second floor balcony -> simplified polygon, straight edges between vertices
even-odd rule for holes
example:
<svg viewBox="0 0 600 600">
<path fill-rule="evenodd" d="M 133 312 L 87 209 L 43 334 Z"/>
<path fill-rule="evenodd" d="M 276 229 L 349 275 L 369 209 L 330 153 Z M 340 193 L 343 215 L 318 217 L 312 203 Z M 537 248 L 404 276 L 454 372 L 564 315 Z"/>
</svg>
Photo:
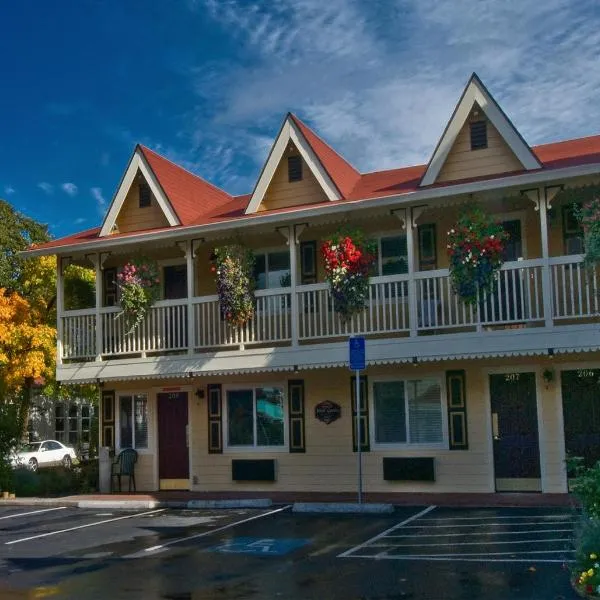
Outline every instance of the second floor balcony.
<svg viewBox="0 0 600 600">
<path fill-rule="evenodd" d="M 172 354 L 191 354 L 257 347 L 297 346 L 329 343 L 342 340 L 351 335 L 362 335 L 368 338 L 416 338 L 434 335 L 447 336 L 450 344 L 454 333 L 479 332 L 483 335 L 490 331 L 521 328 L 556 328 L 595 322 L 600 314 L 600 273 L 585 266 L 581 255 L 573 255 L 506 262 L 498 273 L 495 291 L 473 305 L 466 305 L 453 293 L 448 268 L 402 274 L 371 277 L 365 310 L 345 323 L 333 309 L 329 289 L 325 282 L 257 290 L 254 318 L 243 327 L 232 327 L 222 319 L 217 295 L 190 296 L 156 302 L 137 329 L 129 333 L 119 306 L 99 307 L 94 309 L 63 311 L 59 317 L 59 361 L 80 362 L 131 357 L 148 357 Z"/>
</svg>

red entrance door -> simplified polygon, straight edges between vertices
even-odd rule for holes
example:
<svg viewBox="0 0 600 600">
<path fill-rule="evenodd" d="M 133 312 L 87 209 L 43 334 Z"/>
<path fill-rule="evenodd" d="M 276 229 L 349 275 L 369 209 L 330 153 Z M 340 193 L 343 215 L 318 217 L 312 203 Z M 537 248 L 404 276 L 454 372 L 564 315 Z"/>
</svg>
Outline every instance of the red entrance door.
<svg viewBox="0 0 600 600">
<path fill-rule="evenodd" d="M 158 409 L 158 434 L 159 456 L 159 480 L 189 480 L 188 428 L 188 392 L 169 393 L 159 393 L 157 397 Z"/>
</svg>

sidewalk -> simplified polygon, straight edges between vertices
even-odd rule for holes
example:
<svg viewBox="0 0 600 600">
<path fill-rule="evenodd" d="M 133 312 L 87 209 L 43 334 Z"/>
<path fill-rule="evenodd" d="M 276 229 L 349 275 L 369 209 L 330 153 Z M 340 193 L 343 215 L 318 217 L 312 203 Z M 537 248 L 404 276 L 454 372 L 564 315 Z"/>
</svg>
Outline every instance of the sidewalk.
<svg viewBox="0 0 600 600">
<path fill-rule="evenodd" d="M 149 493 L 137 493 L 95 494 L 48 498 L 17 498 L 13 500 L 0 500 L 0 506 L 73 506 L 81 508 L 128 509 L 174 508 L 178 509 L 199 508 L 263 508 L 268 506 L 298 503 L 356 503 L 356 493 L 325 493 L 309 492 L 299 493 L 277 492 L 240 492 L 206 493 L 183 491 L 161 491 Z M 573 496 L 566 494 L 514 493 L 476 494 L 379 493 L 364 494 L 364 503 L 390 504 L 400 506 L 423 506 L 478 507 L 574 507 L 578 504 Z"/>
</svg>

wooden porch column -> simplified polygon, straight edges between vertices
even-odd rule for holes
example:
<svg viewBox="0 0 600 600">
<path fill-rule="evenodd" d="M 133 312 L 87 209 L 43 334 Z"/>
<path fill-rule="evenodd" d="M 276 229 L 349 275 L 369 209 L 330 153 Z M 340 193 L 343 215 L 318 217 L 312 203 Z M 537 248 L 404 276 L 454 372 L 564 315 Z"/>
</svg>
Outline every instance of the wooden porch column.
<svg viewBox="0 0 600 600">
<path fill-rule="evenodd" d="M 195 340 L 195 322 L 194 307 L 192 301 L 195 295 L 194 262 L 198 244 L 203 240 L 188 240 L 185 243 L 187 292 L 187 335 L 188 355 L 194 354 Z"/>
<path fill-rule="evenodd" d="M 299 237 L 306 226 L 302 224 L 300 225 L 292 225 L 288 227 L 283 227 L 277 228 L 278 232 L 285 237 L 289 249 L 290 263 L 290 298 L 291 330 L 291 342 L 292 346 L 298 346 L 299 342 L 299 307 L 297 291 L 297 246 L 299 242 Z"/>
<path fill-rule="evenodd" d="M 102 306 L 103 288 L 103 266 L 104 262 L 110 253 L 96 253 L 87 256 L 88 260 L 93 264 L 95 271 L 95 359 L 97 361 L 102 361 L 103 345 L 103 326 L 101 310 Z"/>
<path fill-rule="evenodd" d="M 57 259 L 57 290 L 56 295 L 57 317 L 57 350 L 56 361 L 57 365 L 62 364 L 64 328 L 63 320 L 64 312 L 64 292 L 63 265 L 64 257 L 58 256 Z"/>
<path fill-rule="evenodd" d="M 552 285 L 552 280 L 549 259 L 548 223 L 547 214 L 548 210 L 551 209 L 551 202 L 560 190 L 561 186 L 530 189 L 521 192 L 534 203 L 535 209 L 539 213 L 541 233 L 542 265 L 542 284 L 543 304 L 545 327 L 551 328 L 554 326 L 553 319 L 553 306 L 552 301 L 554 296 Z"/>
<path fill-rule="evenodd" d="M 418 332 L 418 313 L 417 290 L 416 281 L 414 277 L 415 269 L 415 265 L 414 228 L 416 228 L 416 220 L 422 212 L 422 207 L 409 207 L 405 209 L 398 209 L 391 212 L 402 221 L 402 228 L 406 233 L 407 251 L 408 273 L 409 276 L 407 288 L 408 296 L 408 303 L 409 329 L 411 337 L 416 337 Z"/>
</svg>

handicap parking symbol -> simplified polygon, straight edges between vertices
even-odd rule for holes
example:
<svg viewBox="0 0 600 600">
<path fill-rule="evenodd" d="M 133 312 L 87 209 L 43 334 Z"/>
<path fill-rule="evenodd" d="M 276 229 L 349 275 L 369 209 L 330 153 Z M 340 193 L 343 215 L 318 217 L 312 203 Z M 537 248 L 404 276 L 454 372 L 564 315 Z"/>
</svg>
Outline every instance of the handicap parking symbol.
<svg viewBox="0 0 600 600">
<path fill-rule="evenodd" d="M 236 553 L 267 556 L 279 556 L 284 555 L 309 543 L 309 539 L 289 538 L 267 538 L 241 537 L 239 538 L 233 538 L 224 542 L 223 544 L 209 548 L 209 550 L 225 553 Z"/>
</svg>

